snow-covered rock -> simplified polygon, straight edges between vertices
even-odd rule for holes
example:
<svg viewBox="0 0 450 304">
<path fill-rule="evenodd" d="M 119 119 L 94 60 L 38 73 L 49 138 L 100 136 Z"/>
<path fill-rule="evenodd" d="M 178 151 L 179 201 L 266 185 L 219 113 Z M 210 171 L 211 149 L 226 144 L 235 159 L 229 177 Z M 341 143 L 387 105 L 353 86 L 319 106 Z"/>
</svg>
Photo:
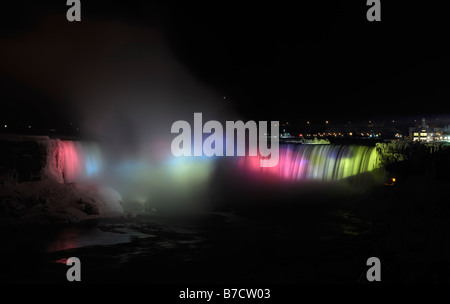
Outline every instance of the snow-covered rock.
<svg viewBox="0 0 450 304">
<path fill-rule="evenodd" d="M 71 182 L 87 173 L 92 173 L 91 169 L 96 167 L 92 165 L 92 155 L 84 156 L 80 143 L 53 139 L 43 136 L 2 136 L 0 140 L 3 162 L 0 162 L 0 224 L 64 222 L 78 221 L 91 218 L 120 216 L 124 214 L 122 198 L 118 192 L 110 187 L 99 184 L 93 180 L 81 179 L 77 182 Z M 88 144 L 88 148 L 95 147 L 94 152 L 98 154 L 96 146 Z M 86 164 L 91 165 L 90 169 Z"/>
</svg>

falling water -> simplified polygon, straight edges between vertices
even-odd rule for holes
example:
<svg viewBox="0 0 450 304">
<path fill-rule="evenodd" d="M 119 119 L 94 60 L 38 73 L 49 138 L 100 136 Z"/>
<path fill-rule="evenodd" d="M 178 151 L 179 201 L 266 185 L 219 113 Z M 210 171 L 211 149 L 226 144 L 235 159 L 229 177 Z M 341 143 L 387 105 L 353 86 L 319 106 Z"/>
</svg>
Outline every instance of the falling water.
<svg viewBox="0 0 450 304">
<path fill-rule="evenodd" d="M 117 159 L 111 157 L 111 151 L 104 147 L 108 147 L 97 142 L 79 141 L 68 141 L 55 140 L 52 149 L 52 159 L 51 164 L 48 168 L 49 173 L 61 183 L 82 183 L 107 185 L 118 191 L 126 202 L 143 204 L 162 202 L 166 204 L 193 201 L 201 203 L 203 196 L 207 197 L 207 186 L 210 175 L 213 170 L 213 158 L 175 158 L 171 156 L 164 160 L 158 162 L 148 157 L 136 157 Z"/>
<path fill-rule="evenodd" d="M 203 201 L 200 194 L 206 193 L 213 169 L 214 159 L 187 159 L 181 158 L 171 159 L 158 165 L 144 159 L 137 159 L 133 161 L 126 161 L 112 162 L 107 160 L 98 143 L 78 141 L 61 141 L 59 145 L 58 166 L 63 182 L 101 182 L 109 185 L 118 190 L 126 201 L 153 205 L 159 202 L 178 206 L 177 202 L 196 201 Z M 336 181 L 371 171 L 377 167 L 377 153 L 375 147 L 351 145 L 293 145 L 280 145 L 278 166 L 272 167 L 260 167 L 260 157 L 242 157 L 238 159 L 238 171 L 243 170 L 257 176 L 269 177 L 281 180 L 296 181 Z"/>
<path fill-rule="evenodd" d="M 62 141 L 61 146 L 60 158 L 62 163 L 62 173 L 65 182 L 71 182 L 90 179 L 93 178 L 99 174 L 102 168 L 103 162 L 102 152 L 98 144 L 94 142 L 72 141 Z"/>
<path fill-rule="evenodd" d="M 377 164 L 377 153 L 375 147 L 348 145 L 280 145 L 280 156 L 278 165 L 274 167 L 260 167 L 260 157 L 249 157 L 241 158 L 239 162 L 239 167 L 247 171 L 262 173 L 266 175 L 279 177 L 288 180 L 314 180 L 331 181 L 338 180 L 357 175 L 375 169 Z"/>
</svg>

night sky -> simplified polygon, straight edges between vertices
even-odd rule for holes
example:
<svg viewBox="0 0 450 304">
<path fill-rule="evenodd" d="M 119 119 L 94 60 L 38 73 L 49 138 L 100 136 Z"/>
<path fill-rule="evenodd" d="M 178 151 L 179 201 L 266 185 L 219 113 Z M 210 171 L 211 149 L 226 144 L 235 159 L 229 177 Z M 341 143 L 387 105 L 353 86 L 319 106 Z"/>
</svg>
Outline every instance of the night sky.
<svg viewBox="0 0 450 304">
<path fill-rule="evenodd" d="M 76 89 L 63 89 L 70 78 L 72 68 L 90 57 L 90 52 L 101 52 L 102 43 L 84 36 L 93 24 L 115 24 L 131 26 L 142 33 L 149 29 L 156 33 L 176 58 L 194 78 L 221 96 L 228 97 L 219 102 L 230 103 L 242 118 L 257 120 L 333 120 L 414 117 L 450 114 L 449 68 L 448 29 L 445 10 L 428 2 L 417 4 L 407 1 L 382 1 L 382 22 L 367 22 L 365 1 L 312 1 L 308 4 L 301 2 L 225 2 L 117 1 L 82 1 L 82 24 L 66 22 L 66 1 L 53 1 L 53 5 L 40 1 L 21 1 L 2 8 L 0 39 L 2 46 L 0 66 L 1 102 L 0 120 L 31 122 L 47 126 L 62 125 L 80 119 L 80 108 L 74 104 Z M 45 57 L 45 63 L 28 69 L 29 64 L 40 60 L 36 53 L 47 51 L 49 36 L 55 45 L 66 51 Z M 17 45 L 10 47 L 23 37 L 29 37 L 18 45 L 25 53 L 17 55 Z M 126 34 L 119 33 L 106 38 L 112 41 Z M 40 48 L 41 41 L 47 41 L 47 49 Z M 137 44 L 134 50 L 137 58 L 141 55 Z M 88 62 L 83 73 L 91 75 Z M 65 36 L 62 48 L 58 38 Z M 89 81 L 95 84 L 95 76 Z M 66 35 L 75 35 L 69 40 Z"/>
</svg>

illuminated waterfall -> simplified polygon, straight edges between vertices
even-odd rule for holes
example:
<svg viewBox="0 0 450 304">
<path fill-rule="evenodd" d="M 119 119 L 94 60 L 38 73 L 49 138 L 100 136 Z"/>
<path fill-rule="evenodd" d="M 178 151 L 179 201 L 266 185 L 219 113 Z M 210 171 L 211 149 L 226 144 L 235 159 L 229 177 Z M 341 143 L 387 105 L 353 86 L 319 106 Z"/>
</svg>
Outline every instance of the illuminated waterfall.
<svg viewBox="0 0 450 304">
<path fill-rule="evenodd" d="M 209 178 L 213 169 L 214 158 L 204 157 L 183 157 L 177 158 L 170 156 L 160 159 L 152 158 L 152 155 L 136 155 L 132 157 L 124 157 L 114 158 L 114 152 L 105 145 L 96 142 L 63 140 L 58 139 L 50 141 L 46 170 L 46 174 L 61 183 L 75 183 L 95 185 L 108 185 L 119 192 L 124 201 L 143 204 L 160 202 L 167 204 L 182 202 L 202 202 L 201 198 L 208 195 L 207 188 Z"/>
<path fill-rule="evenodd" d="M 70 141 L 62 141 L 61 145 L 60 156 L 61 166 L 63 177 L 65 182 L 71 182 L 89 179 L 94 177 L 99 174 L 102 168 L 102 155 L 101 150 L 98 144 L 94 142 Z"/>
<path fill-rule="evenodd" d="M 249 172 L 260 173 L 266 176 L 273 176 L 288 180 L 316 180 L 331 181 L 338 180 L 370 171 L 376 168 L 377 162 L 377 153 L 375 147 L 348 145 L 343 146 L 333 145 L 280 145 L 280 156 L 278 165 L 274 167 L 260 167 L 260 157 L 247 157 L 239 159 L 239 167 Z"/>
<path fill-rule="evenodd" d="M 94 142 L 72 141 L 58 141 L 58 147 L 53 155 L 60 182 L 101 182 L 110 185 L 119 191 L 125 200 L 145 204 L 155 204 L 159 202 L 167 204 L 190 201 L 201 202 L 203 197 L 207 197 L 208 182 L 215 167 L 217 159 L 204 157 L 194 158 L 177 158 L 171 157 L 164 161 L 156 162 L 144 158 L 126 159 L 111 162 L 110 158 L 103 154 L 100 145 Z M 255 176 L 279 180 L 292 181 L 312 180 L 321 181 L 334 181 L 343 179 L 373 170 L 377 167 L 377 153 L 375 147 L 351 145 L 294 145 L 280 145 L 278 166 L 272 167 L 260 167 L 260 157 L 241 157 L 237 158 L 238 172 L 242 170 Z"/>
</svg>

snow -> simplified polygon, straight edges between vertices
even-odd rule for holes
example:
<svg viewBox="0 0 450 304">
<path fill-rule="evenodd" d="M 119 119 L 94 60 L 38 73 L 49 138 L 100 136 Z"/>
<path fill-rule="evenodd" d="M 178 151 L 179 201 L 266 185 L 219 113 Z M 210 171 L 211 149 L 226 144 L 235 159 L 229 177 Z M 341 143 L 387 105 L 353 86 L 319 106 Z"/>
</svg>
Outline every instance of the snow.
<svg viewBox="0 0 450 304">
<path fill-rule="evenodd" d="M 11 177 L 0 176 L 0 225 L 31 223 L 59 223 L 76 222 L 87 219 L 106 217 L 118 217 L 124 214 L 122 198 L 118 192 L 110 187 L 91 182 L 69 183 L 65 179 L 64 142 L 58 139 L 51 139 L 47 137 L 29 137 L 25 138 L 15 137 L 7 138 L 3 137 L 2 140 L 13 141 L 33 141 L 44 147 L 48 154 L 44 158 L 39 180 L 29 180 L 21 182 Z M 36 156 L 35 161 L 40 161 Z"/>
<path fill-rule="evenodd" d="M 3 199 L 0 208 L 1 224 L 40 223 L 59 223 L 76 222 L 87 219 L 107 217 L 117 217 L 123 215 L 122 198 L 118 192 L 111 188 L 106 186 L 98 185 L 76 184 L 77 183 L 64 184 L 51 180 L 41 181 L 19 183 L 12 183 L 6 182 L 0 183 L 0 192 Z"/>
</svg>

